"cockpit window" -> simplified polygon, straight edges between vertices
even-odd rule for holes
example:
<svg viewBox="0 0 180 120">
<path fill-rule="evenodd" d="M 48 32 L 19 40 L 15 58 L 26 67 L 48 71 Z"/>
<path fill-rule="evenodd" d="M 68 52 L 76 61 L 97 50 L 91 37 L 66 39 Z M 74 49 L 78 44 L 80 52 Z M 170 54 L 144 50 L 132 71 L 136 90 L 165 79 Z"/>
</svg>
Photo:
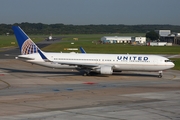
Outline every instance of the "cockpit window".
<svg viewBox="0 0 180 120">
<path fill-rule="evenodd" d="M 170 60 L 165 60 L 165 62 L 173 62 Z"/>
</svg>

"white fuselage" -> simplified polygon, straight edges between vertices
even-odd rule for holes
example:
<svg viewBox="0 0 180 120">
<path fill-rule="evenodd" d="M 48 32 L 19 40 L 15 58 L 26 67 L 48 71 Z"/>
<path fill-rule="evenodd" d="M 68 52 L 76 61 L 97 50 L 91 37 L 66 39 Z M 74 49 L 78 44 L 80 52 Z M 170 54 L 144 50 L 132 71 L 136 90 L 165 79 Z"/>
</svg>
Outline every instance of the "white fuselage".
<svg viewBox="0 0 180 120">
<path fill-rule="evenodd" d="M 47 67 L 58 68 L 75 68 L 82 65 L 83 66 L 94 66 L 98 67 L 107 66 L 111 66 L 114 72 L 116 70 L 122 71 L 126 70 L 133 71 L 160 71 L 172 68 L 173 66 L 174 68 L 174 63 L 172 62 L 168 59 L 164 57 L 156 55 L 149 55 L 129 54 L 91 54 L 73 53 L 75 54 L 67 53 L 56 53 L 44 52 L 44 54 L 50 61 L 54 61 L 52 62 L 45 62 L 38 53 L 31 54 L 25 55 L 20 55 L 17 57 L 24 58 L 28 58 L 32 60 L 27 60 L 25 61 L 30 62 L 35 64 L 42 65 Z"/>
</svg>

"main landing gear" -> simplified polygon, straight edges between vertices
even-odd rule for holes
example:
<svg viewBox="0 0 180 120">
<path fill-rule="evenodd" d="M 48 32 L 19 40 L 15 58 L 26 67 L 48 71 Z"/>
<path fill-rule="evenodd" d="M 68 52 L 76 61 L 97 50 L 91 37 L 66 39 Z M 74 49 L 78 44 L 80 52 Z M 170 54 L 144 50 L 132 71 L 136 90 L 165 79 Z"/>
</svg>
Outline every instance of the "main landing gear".
<svg viewBox="0 0 180 120">
<path fill-rule="evenodd" d="M 91 71 L 84 71 L 83 74 L 83 76 L 91 76 L 99 74 L 99 73 Z"/>
<path fill-rule="evenodd" d="M 158 77 L 161 78 L 162 78 L 163 71 L 159 71 L 159 73 Z"/>
<path fill-rule="evenodd" d="M 85 70 L 83 73 L 83 76 L 87 76 L 91 75 L 89 70 Z"/>
<path fill-rule="evenodd" d="M 83 76 L 88 76 L 90 74 L 86 72 L 85 73 L 84 71 Z"/>
</svg>

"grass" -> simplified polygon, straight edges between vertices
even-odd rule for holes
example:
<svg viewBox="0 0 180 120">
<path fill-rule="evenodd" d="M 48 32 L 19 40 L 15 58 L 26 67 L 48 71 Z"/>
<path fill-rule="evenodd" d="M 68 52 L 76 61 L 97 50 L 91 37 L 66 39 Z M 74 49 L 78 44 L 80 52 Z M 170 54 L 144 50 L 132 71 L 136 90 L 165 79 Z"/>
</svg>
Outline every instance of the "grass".
<svg viewBox="0 0 180 120">
<path fill-rule="evenodd" d="M 10 47 L 17 47 L 18 45 L 14 35 L 10 35 L 8 36 L 4 35 L 0 35 L 0 48 L 2 48 L 7 47 L 5 48 Z M 41 35 L 33 35 L 29 37 L 35 42 L 41 41 L 45 39 L 45 37 Z"/>
<path fill-rule="evenodd" d="M 165 47 L 159 46 L 153 46 L 155 47 L 149 46 L 134 46 L 127 44 L 100 44 L 96 41 L 99 41 L 102 36 L 110 36 L 110 35 L 114 36 L 119 35 L 120 37 L 120 34 L 91 34 L 85 35 L 87 34 L 83 34 L 81 35 L 63 35 L 64 37 L 60 43 L 50 45 L 43 49 L 43 50 L 48 51 L 53 51 L 57 52 L 61 51 L 63 52 L 67 52 L 69 51 L 65 51 L 64 48 L 79 48 L 81 45 L 87 52 L 92 53 L 106 53 L 127 54 L 125 53 L 134 54 L 179 54 L 180 52 L 180 47 L 178 46 L 163 46 Z M 126 33 L 128 34 L 121 34 L 121 36 L 141 36 L 146 35 L 142 33 L 134 34 Z M 78 41 L 73 40 L 73 38 L 78 38 Z M 75 44 L 70 44 L 73 43 Z"/>
<path fill-rule="evenodd" d="M 64 39 L 63 37 L 63 41 L 67 41 L 69 42 L 73 41 L 73 38 L 78 38 L 78 41 L 91 41 L 96 40 L 94 41 L 101 40 L 99 39 L 103 36 L 145 36 L 145 33 L 125 33 L 121 34 L 78 34 L 62 35 L 52 35 L 58 37 L 62 37 L 63 35 Z M 14 35 L 10 35 L 8 36 L 4 35 L 0 35 L 0 48 L 7 47 L 11 47 L 18 46 Z M 47 35 L 29 35 L 30 38 L 35 42 L 41 41 L 45 39 L 45 38 L 49 36 Z"/>
<path fill-rule="evenodd" d="M 171 58 L 172 61 L 174 61 L 175 67 L 172 69 L 176 70 L 180 70 L 180 58 Z"/>
<path fill-rule="evenodd" d="M 67 40 L 69 41 L 64 41 L 59 43 L 50 45 L 43 49 L 43 50 L 48 51 L 53 51 L 60 52 L 58 51 L 66 52 L 68 52 L 63 49 L 66 48 L 79 48 L 81 46 L 87 51 L 85 52 L 92 53 L 103 53 L 120 54 L 127 54 L 125 53 L 134 54 L 179 54 L 180 52 L 180 46 L 145 46 L 134 46 L 127 44 L 100 44 L 98 43 L 96 44 L 97 41 L 85 40 L 87 41 L 79 41 Z M 70 44 L 73 43 L 75 44 Z"/>
<path fill-rule="evenodd" d="M 16 46 L 16 42 L 14 38 L 13 37 L 15 36 L 9 36 L 1 35 L 0 38 L 0 48 L 5 47 L 9 47 Z"/>
</svg>

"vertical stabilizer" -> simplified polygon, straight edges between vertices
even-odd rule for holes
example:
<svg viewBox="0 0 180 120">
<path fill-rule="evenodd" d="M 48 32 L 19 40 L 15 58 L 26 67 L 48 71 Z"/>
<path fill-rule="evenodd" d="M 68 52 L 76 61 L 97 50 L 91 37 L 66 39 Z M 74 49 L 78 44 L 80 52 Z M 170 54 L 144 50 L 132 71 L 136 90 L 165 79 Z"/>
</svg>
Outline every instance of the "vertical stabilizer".
<svg viewBox="0 0 180 120">
<path fill-rule="evenodd" d="M 28 36 L 19 26 L 13 26 L 12 28 L 16 37 L 18 43 L 21 53 L 21 54 L 26 55 L 24 54 L 29 54 L 38 53 L 38 49 L 39 49 L 37 46 Z"/>
</svg>

